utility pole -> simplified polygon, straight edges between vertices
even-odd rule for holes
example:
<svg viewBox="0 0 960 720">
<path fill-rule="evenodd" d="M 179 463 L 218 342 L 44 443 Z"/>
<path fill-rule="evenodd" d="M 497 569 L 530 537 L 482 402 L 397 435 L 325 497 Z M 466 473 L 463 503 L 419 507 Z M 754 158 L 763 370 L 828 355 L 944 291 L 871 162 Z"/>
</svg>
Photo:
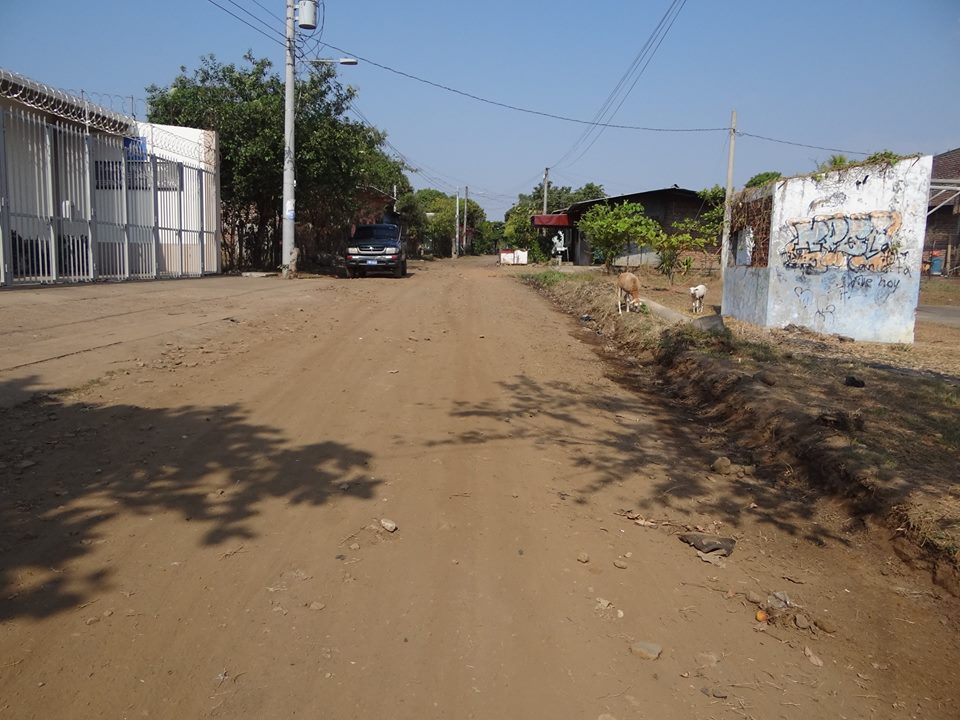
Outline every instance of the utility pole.
<svg viewBox="0 0 960 720">
<path fill-rule="evenodd" d="M 457 188 L 456 193 L 455 227 L 455 234 L 452 249 L 452 258 L 456 258 L 458 253 L 457 252 L 460 230 L 460 197 L 459 188 Z"/>
<path fill-rule="evenodd" d="M 287 276 L 295 241 L 295 59 L 295 33 L 294 0 L 286 0 L 286 43 L 285 88 L 284 149 L 282 208 L 282 259 L 283 275 Z"/>
<path fill-rule="evenodd" d="M 544 172 L 543 181 L 543 214 L 547 214 L 548 210 L 548 195 L 549 173 L 549 167 L 547 167 Z"/>
<path fill-rule="evenodd" d="M 737 113 L 734 109 L 731 114 L 731 123 L 729 131 L 729 146 L 723 224 L 721 243 L 721 264 L 720 271 L 721 285 L 723 288 L 725 270 L 728 261 L 731 227 L 732 209 L 731 205 L 733 190 L 733 180 Z M 724 303 L 721 299 L 721 308 Z"/>
<path fill-rule="evenodd" d="M 468 186 L 465 186 L 464 204 L 463 213 L 463 228 L 462 239 L 464 250 L 465 250 L 468 238 L 467 234 L 468 220 L 468 208 L 469 190 Z"/>
</svg>

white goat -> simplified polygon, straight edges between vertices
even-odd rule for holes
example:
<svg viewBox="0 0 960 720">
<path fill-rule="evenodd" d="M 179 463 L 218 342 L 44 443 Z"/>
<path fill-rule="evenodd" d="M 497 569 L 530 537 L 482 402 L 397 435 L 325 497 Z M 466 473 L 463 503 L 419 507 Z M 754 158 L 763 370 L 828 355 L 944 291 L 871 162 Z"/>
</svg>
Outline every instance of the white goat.
<svg viewBox="0 0 960 720">
<path fill-rule="evenodd" d="M 626 302 L 627 312 L 629 312 L 632 306 L 639 311 L 641 303 L 639 294 L 640 290 L 640 280 L 636 275 L 630 272 L 625 272 L 618 275 L 617 282 L 617 304 L 619 314 L 623 315 L 623 300 L 625 295 L 627 299 Z"/>
<path fill-rule="evenodd" d="M 707 287 L 702 284 L 689 288 L 690 295 L 693 299 L 693 312 L 696 314 L 702 313 L 703 305 L 703 300 L 707 292 Z"/>
</svg>

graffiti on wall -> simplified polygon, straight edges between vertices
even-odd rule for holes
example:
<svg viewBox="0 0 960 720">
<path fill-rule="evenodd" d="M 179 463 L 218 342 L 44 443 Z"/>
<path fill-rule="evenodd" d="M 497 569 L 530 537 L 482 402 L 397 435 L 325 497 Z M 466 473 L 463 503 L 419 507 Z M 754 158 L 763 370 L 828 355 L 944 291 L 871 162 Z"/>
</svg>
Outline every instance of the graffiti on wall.
<svg viewBox="0 0 960 720">
<path fill-rule="evenodd" d="M 896 211 L 876 211 L 868 213 L 860 213 L 824 215 L 789 221 L 785 228 L 790 238 L 779 254 L 786 268 L 800 269 L 808 273 L 818 273 L 833 269 L 875 273 L 886 273 L 892 270 L 910 272 L 902 263 L 908 253 L 900 251 L 896 236 L 902 224 L 901 214 Z"/>
</svg>

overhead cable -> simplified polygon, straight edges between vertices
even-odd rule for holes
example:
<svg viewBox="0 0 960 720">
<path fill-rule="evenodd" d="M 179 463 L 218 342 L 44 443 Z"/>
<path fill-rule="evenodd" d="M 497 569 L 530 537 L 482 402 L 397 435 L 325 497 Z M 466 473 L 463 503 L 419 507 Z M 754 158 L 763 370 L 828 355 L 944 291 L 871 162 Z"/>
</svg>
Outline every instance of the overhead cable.
<svg viewBox="0 0 960 720">
<path fill-rule="evenodd" d="M 420 77 L 388 66 L 326 42 L 328 47 L 338 52 L 397 75 L 455 94 L 475 100 L 479 102 L 523 113 L 569 122 L 585 125 L 596 125 L 609 128 L 653 132 L 692 133 L 698 133 L 728 131 L 728 127 L 694 128 L 668 128 L 606 123 L 594 123 L 590 121 L 532 109 L 501 102 L 480 96 Z"/>
<path fill-rule="evenodd" d="M 737 130 L 735 135 L 753 138 L 775 143 L 811 149 L 824 150 L 822 151 L 856 155 L 869 156 L 871 153 L 820 146 L 807 144 L 779 139 L 745 132 Z"/>
<path fill-rule="evenodd" d="M 252 18 L 271 31 L 277 34 L 280 38 L 285 39 L 285 33 L 278 30 L 270 23 L 264 20 L 241 5 L 234 0 L 227 0 L 231 4 L 247 15 Z"/>
<path fill-rule="evenodd" d="M 252 0 L 252 2 L 258 6 L 270 15 L 281 22 L 285 22 L 284 18 L 281 17 L 257 0 Z"/>
<path fill-rule="evenodd" d="M 273 41 L 282 46 L 285 46 L 285 41 L 272 35 L 252 24 L 248 21 L 218 3 L 214 0 L 206 0 L 211 4 L 222 10 L 250 28 L 272 41 Z"/>
<path fill-rule="evenodd" d="M 621 76 L 618 82 L 608 95 L 591 121 L 591 125 L 582 131 L 571 147 L 549 167 L 554 168 L 558 167 L 571 156 L 594 134 L 586 148 L 569 165 L 575 164 L 594 144 L 606 128 L 598 126 L 602 122 L 612 120 L 634 88 L 653 57 L 686 1 L 687 0 L 674 0 L 672 2 L 631 63 Z M 621 91 L 630 81 L 633 76 L 633 82 L 622 95 L 615 109 L 611 109 Z M 667 20 L 674 11 L 676 11 L 666 28 Z M 659 36 L 659 42 L 653 46 Z M 646 62 L 641 66 L 646 57 Z"/>
</svg>

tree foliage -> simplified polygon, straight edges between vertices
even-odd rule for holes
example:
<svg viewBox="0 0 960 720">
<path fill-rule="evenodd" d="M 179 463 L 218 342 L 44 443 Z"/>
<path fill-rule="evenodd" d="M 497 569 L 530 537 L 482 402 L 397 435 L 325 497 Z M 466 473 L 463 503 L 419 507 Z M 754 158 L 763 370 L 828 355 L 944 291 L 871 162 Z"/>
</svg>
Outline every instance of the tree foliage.
<svg viewBox="0 0 960 720">
<path fill-rule="evenodd" d="M 517 204 L 508 211 L 505 218 L 503 234 L 506 245 L 512 248 L 527 250 L 530 262 L 542 262 L 546 260 L 547 256 L 540 242 L 538 230 L 531 225 L 531 216 L 537 213 L 537 209 L 529 205 Z"/>
<path fill-rule="evenodd" d="M 765 171 L 755 175 L 748 180 L 745 186 L 747 188 L 754 188 L 761 187 L 769 183 L 782 177 L 781 173 L 777 171 Z"/>
<path fill-rule="evenodd" d="M 408 239 L 408 252 L 415 253 L 421 247 L 427 239 L 428 218 L 426 212 L 414 193 L 409 192 L 399 196 L 396 203 L 395 208 L 400 217 L 402 225 L 405 229 L 405 234 Z"/>
<path fill-rule="evenodd" d="M 594 252 L 599 254 L 609 272 L 614 259 L 623 253 L 629 243 L 634 242 L 640 245 L 656 245 L 664 234 L 662 227 L 654 220 L 646 216 L 643 206 L 638 203 L 625 202 L 620 204 L 612 205 L 601 203 L 594 205 L 580 220 L 577 227 L 587 235 Z"/>
<path fill-rule="evenodd" d="M 567 208 L 574 203 L 589 200 L 606 197 L 606 193 L 601 185 L 589 182 L 575 190 L 568 186 L 557 186 L 551 184 L 548 188 L 548 211 L 555 211 Z M 537 213 L 542 212 L 543 186 L 542 180 L 529 194 L 519 194 L 517 204 L 535 208 Z"/>
<path fill-rule="evenodd" d="M 712 187 L 700 190 L 697 194 L 701 199 L 701 209 L 695 218 L 686 218 L 673 223 L 673 228 L 682 233 L 688 234 L 702 246 L 719 244 L 723 228 L 723 222 L 725 195 L 725 190 L 719 184 Z"/>
<path fill-rule="evenodd" d="M 221 64 L 212 54 L 202 58 L 198 68 L 189 73 L 185 66 L 169 86 L 148 86 L 149 121 L 215 130 L 219 139 L 223 220 L 226 233 L 236 238 L 237 257 L 229 258 L 235 265 L 271 267 L 279 264 L 283 158 L 284 85 L 268 59 L 259 59 L 248 53 L 243 65 Z M 344 118 L 354 92 L 338 84 L 333 67 L 319 67 L 297 83 L 296 142 L 297 206 L 298 221 L 310 221 L 323 237 L 339 236 L 373 196 L 382 205 L 396 183 L 401 193 L 410 189 L 401 164 L 382 151 L 384 133 Z"/>
<path fill-rule="evenodd" d="M 479 255 L 494 254 L 504 243 L 504 233 L 505 223 L 501 221 L 493 221 L 483 220 L 478 228 L 478 232 L 474 239 L 473 248 L 474 253 Z"/>
<path fill-rule="evenodd" d="M 659 271 L 669 277 L 671 284 L 676 273 L 683 268 L 692 266 L 692 258 L 683 254 L 698 249 L 703 252 L 704 271 L 709 272 L 711 267 L 710 250 L 718 248 L 722 237 L 725 196 L 725 189 L 716 184 L 710 188 L 705 188 L 697 192 L 702 201 L 700 211 L 695 218 L 686 218 L 673 223 L 674 234 L 663 238 L 660 247 L 656 248 L 660 256 Z"/>
<path fill-rule="evenodd" d="M 879 164 L 892 165 L 909 156 L 901 155 L 889 150 L 884 150 L 873 153 L 864 160 L 864 164 Z"/>
<path fill-rule="evenodd" d="M 660 273 L 667 276 L 671 285 L 674 281 L 675 275 L 681 271 L 685 272 L 693 265 L 693 258 L 684 254 L 690 251 L 703 248 L 705 242 L 703 238 L 699 238 L 685 232 L 671 234 L 664 234 L 651 242 L 659 257 L 657 268 Z"/>
<path fill-rule="evenodd" d="M 817 169 L 818 172 L 827 172 L 842 169 L 852 164 L 851 162 L 844 154 L 833 154 L 826 160 L 818 164 Z"/>
<path fill-rule="evenodd" d="M 436 256 L 450 256 L 452 252 L 453 240 L 456 234 L 455 224 L 457 219 L 456 204 L 456 197 L 428 187 L 403 196 L 398 202 L 398 211 L 407 228 L 408 236 L 414 238 L 423 250 Z M 467 230 L 472 252 L 477 252 L 475 245 L 479 239 L 482 247 L 484 227 L 486 220 L 485 213 L 480 205 L 470 199 L 465 203 L 461 200 L 459 220 L 462 237 L 464 217 L 462 213 L 466 212 Z"/>
</svg>

